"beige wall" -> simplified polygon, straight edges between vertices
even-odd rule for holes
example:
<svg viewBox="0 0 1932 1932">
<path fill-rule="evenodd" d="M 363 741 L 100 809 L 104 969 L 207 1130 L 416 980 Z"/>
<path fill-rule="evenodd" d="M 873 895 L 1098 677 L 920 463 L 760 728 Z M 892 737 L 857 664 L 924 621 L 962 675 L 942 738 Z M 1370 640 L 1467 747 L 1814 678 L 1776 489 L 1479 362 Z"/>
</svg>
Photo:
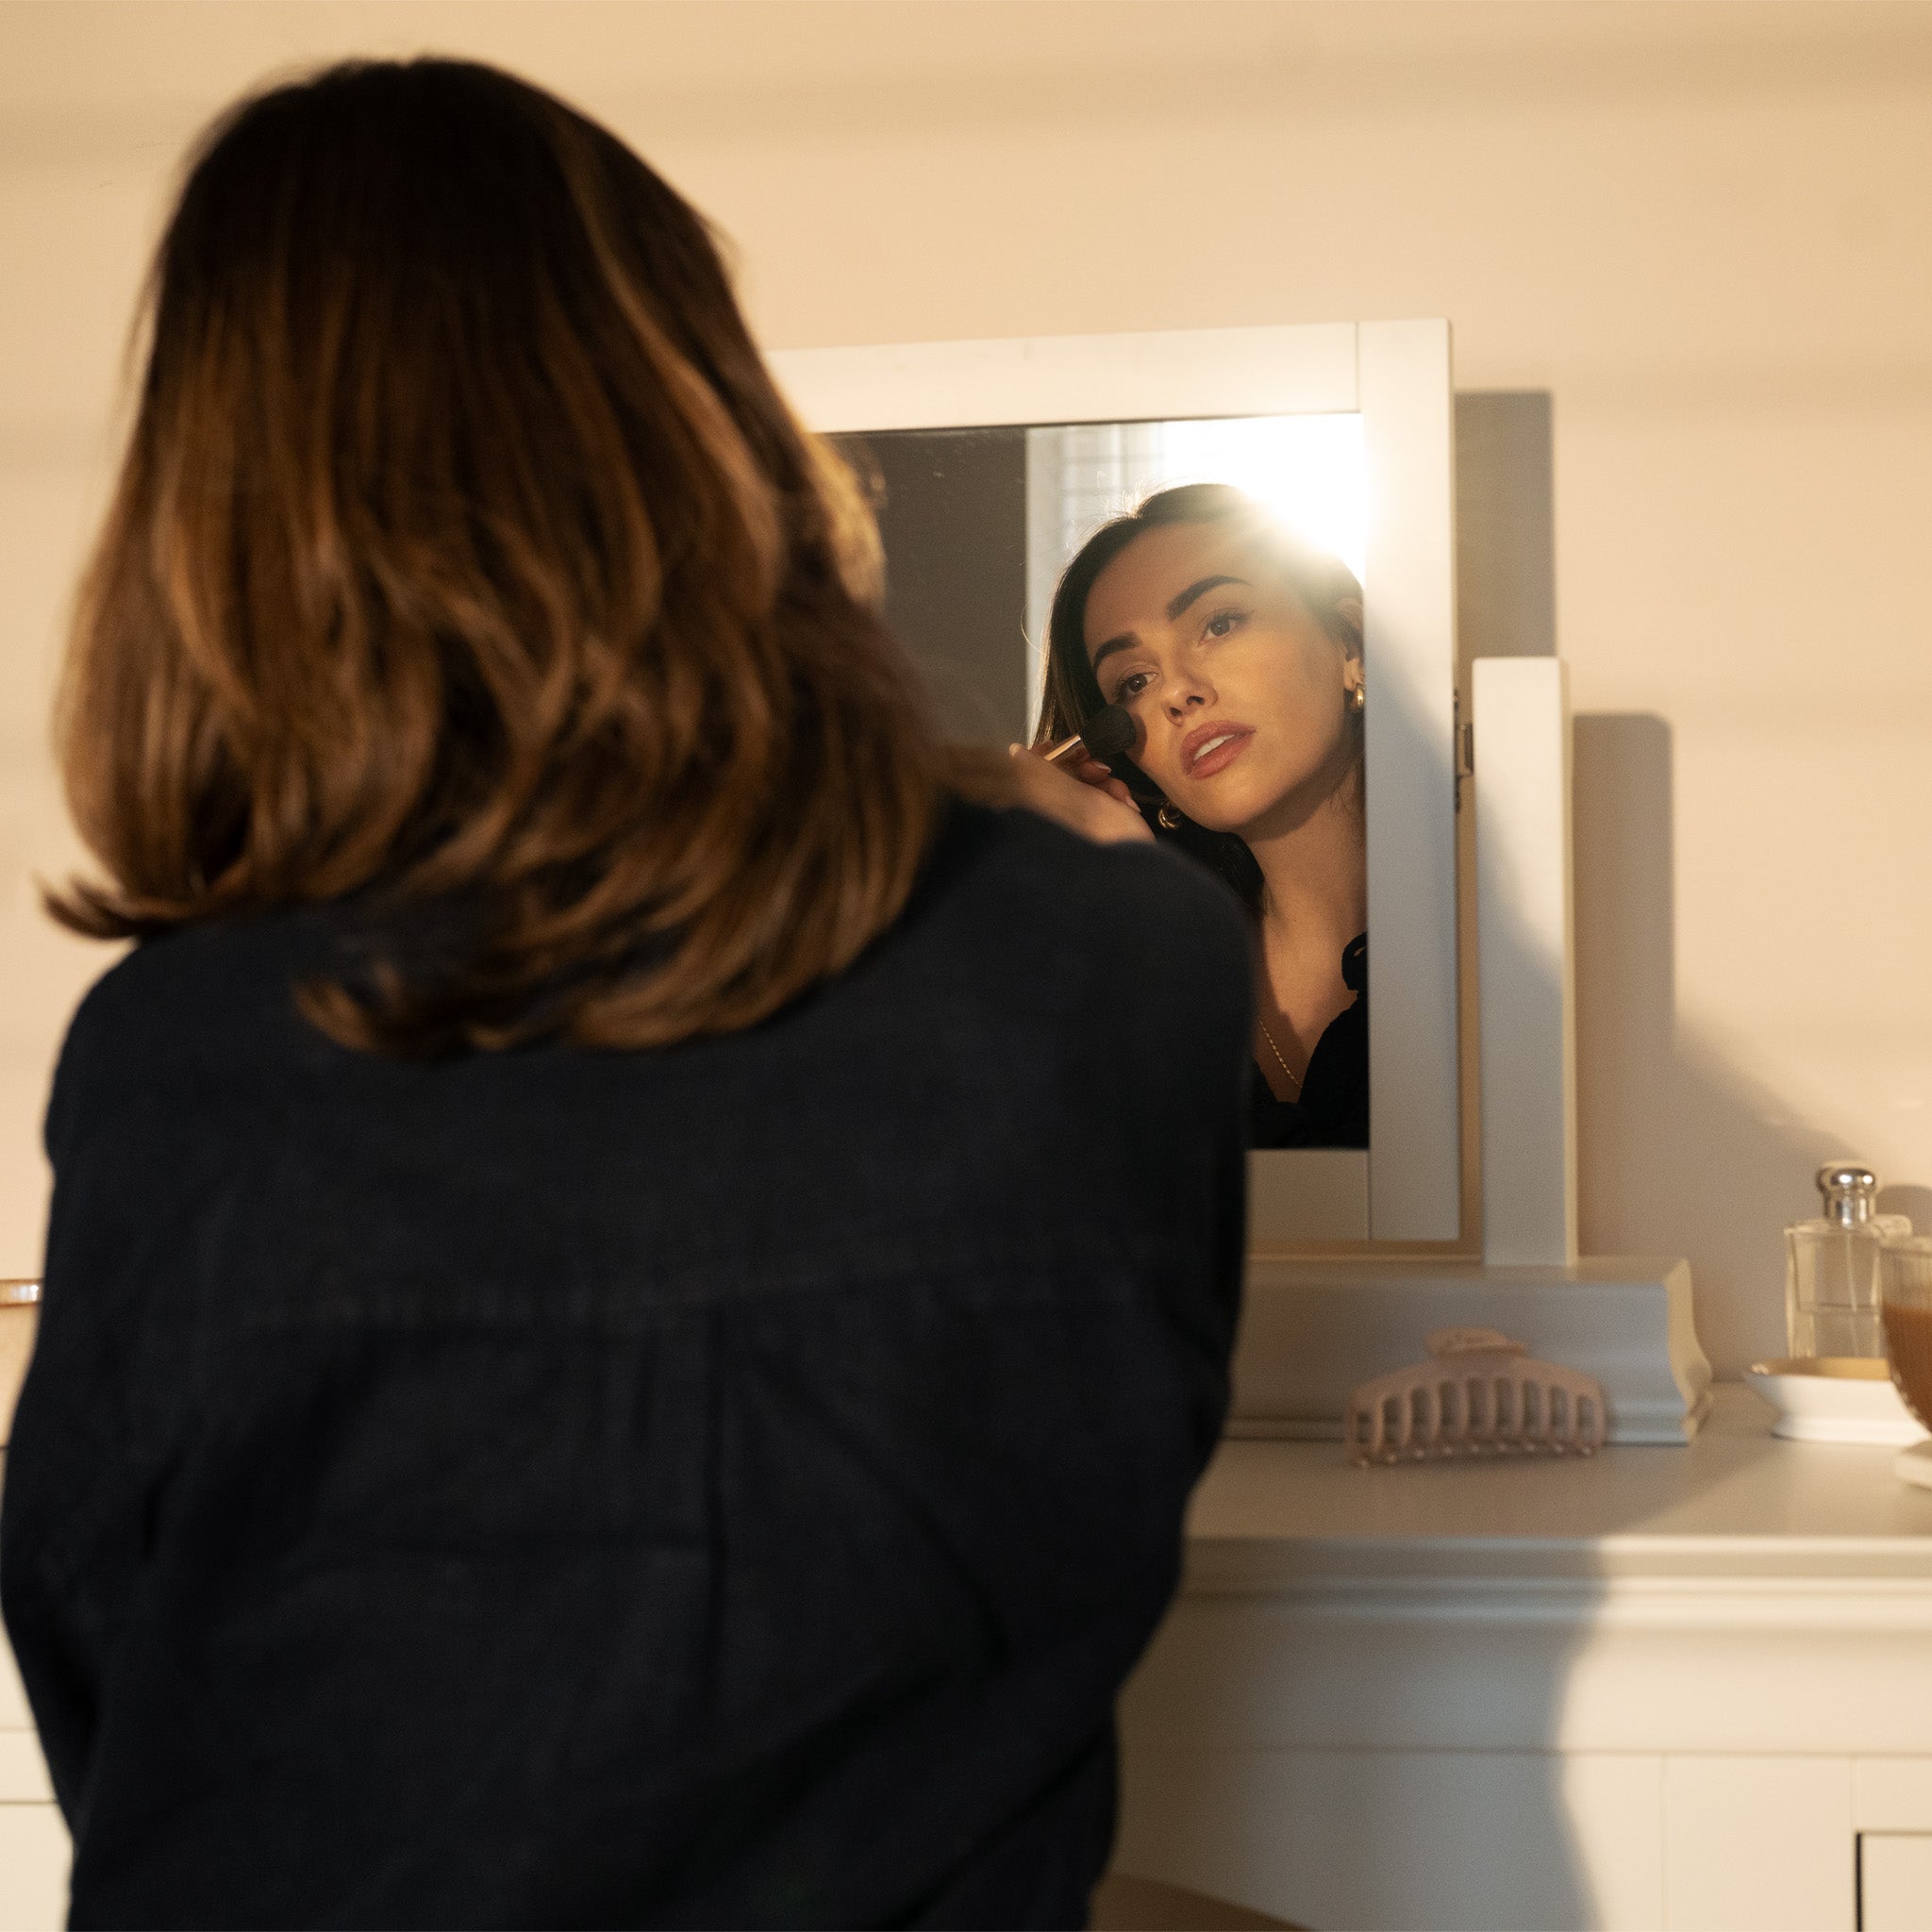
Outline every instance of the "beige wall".
<svg viewBox="0 0 1932 1932">
<path fill-rule="evenodd" d="M 439 46 L 493 57 L 569 93 L 631 139 L 735 239 L 754 321 L 771 344 L 1441 314 L 1455 319 L 1461 387 L 1550 397 L 1556 625 L 1577 700 L 1583 1225 L 1591 1250 L 1689 1253 L 1711 1352 L 1728 1369 L 1781 1345 L 1779 1225 L 1808 1208 L 1811 1163 L 1851 1150 L 1899 1184 L 1932 1185 L 1932 876 L 1924 848 L 1932 809 L 1932 10 L 1914 6 L 868 5 L 145 4 L 0 8 L 0 834 L 5 1002 L 0 1007 L 0 1275 L 35 1264 L 43 1212 L 38 1108 L 61 1022 L 100 957 L 52 933 L 34 912 L 27 875 L 72 860 L 44 749 L 44 713 L 64 606 L 109 459 L 119 343 L 181 143 L 231 92 L 275 68 L 325 55 Z M 1469 626 L 1524 648 L 1522 611 L 1475 599 Z"/>
</svg>

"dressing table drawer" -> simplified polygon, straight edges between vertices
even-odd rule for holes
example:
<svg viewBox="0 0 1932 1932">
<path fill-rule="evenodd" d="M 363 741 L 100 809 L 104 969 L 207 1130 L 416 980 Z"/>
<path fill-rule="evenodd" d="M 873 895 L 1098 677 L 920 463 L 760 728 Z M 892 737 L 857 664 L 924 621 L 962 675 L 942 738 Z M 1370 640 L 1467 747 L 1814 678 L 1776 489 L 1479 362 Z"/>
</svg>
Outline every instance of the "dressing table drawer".
<svg viewBox="0 0 1932 1932">
<path fill-rule="evenodd" d="M 67 1834 L 58 1808 L 51 1804 L 22 1804 L 0 1801 L 0 1932 L 53 1932 L 66 1923 L 70 1853 Z"/>
<path fill-rule="evenodd" d="M 55 1802 L 26 1699 L 9 1646 L 0 1632 L 0 1932 L 52 1932 L 66 1923 L 71 1846 L 65 1824 Z"/>
<path fill-rule="evenodd" d="M 1859 1932 L 1932 1932 L 1932 1831 L 1910 1833 L 1861 1833 L 1859 1840 Z"/>
</svg>

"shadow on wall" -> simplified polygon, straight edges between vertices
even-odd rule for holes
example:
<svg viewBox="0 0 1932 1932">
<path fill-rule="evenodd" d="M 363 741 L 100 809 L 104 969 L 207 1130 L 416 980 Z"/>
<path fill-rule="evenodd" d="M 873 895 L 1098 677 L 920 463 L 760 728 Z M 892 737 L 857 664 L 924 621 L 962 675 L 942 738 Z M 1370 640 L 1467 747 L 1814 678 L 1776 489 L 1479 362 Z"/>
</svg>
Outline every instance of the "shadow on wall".
<svg viewBox="0 0 1932 1932">
<path fill-rule="evenodd" d="M 1785 1353 L 1782 1228 L 1795 1218 L 1817 1211 L 1812 1175 L 1821 1163 L 1850 1152 L 1827 1130 L 1790 1122 L 1790 1108 L 1678 1026 L 1675 1005 L 1672 739 L 1668 723 L 1653 714 L 1603 713 L 1574 719 L 1574 780 L 1577 1041 L 1582 1240 L 1588 1252 L 1682 1254 L 1690 1258 L 1701 1338 L 1719 1375 L 1735 1375 L 1755 1359 Z M 1932 1190 L 1888 1188 L 1883 1204 L 1927 1226 Z M 1743 1258 L 1744 1278 L 1722 1278 L 1706 1259 L 1713 1254 Z"/>
<path fill-rule="evenodd" d="M 1552 399 L 1547 391 L 1470 391 L 1455 398 L 1457 584 L 1458 647 L 1463 657 L 1543 657 L 1556 652 L 1553 421 Z"/>
<path fill-rule="evenodd" d="M 1734 1376 L 1755 1359 L 1784 1353 L 1782 1227 L 1817 1208 L 1812 1174 L 1825 1159 L 1862 1153 L 1831 1130 L 1792 1121 L 1793 1108 L 1678 1025 L 1675 1006 L 1673 748 L 1669 723 L 1650 714 L 1579 714 L 1574 721 L 1573 797 L 1575 907 L 1575 1006 L 1581 1246 L 1587 1254 L 1683 1256 L 1690 1259 L 1700 1337 L 1718 1374 Z M 1470 391 L 1456 397 L 1458 631 L 1464 656 L 1543 656 L 1556 650 L 1553 404 L 1544 391 Z M 1882 1206 L 1932 1228 L 1932 1188 L 1895 1185 L 1883 1191 Z"/>
</svg>

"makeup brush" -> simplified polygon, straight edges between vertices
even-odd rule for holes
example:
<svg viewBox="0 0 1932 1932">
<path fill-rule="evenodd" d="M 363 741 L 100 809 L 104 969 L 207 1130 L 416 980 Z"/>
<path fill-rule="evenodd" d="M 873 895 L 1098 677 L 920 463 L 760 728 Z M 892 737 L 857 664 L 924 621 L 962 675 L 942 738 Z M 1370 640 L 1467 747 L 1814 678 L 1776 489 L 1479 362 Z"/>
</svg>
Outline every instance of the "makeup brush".
<svg viewBox="0 0 1932 1932">
<path fill-rule="evenodd" d="M 1097 710 L 1084 724 L 1081 731 L 1041 754 L 1047 764 L 1059 764 L 1089 757 L 1102 762 L 1126 750 L 1134 741 L 1138 732 L 1129 713 L 1119 705 L 1109 704 Z"/>
</svg>

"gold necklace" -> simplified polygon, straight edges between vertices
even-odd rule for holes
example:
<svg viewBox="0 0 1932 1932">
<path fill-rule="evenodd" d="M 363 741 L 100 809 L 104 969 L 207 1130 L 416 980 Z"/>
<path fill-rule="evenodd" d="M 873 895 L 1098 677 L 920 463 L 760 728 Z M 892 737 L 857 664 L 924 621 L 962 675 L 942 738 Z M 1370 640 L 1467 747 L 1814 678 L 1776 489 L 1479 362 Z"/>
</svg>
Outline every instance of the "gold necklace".
<svg viewBox="0 0 1932 1932">
<path fill-rule="evenodd" d="M 1286 1076 L 1292 1084 L 1297 1095 L 1302 1086 L 1302 1077 L 1297 1075 L 1290 1066 L 1275 1041 L 1264 1017 L 1257 1012 L 1257 1017 L 1266 1041 Z"/>
</svg>

